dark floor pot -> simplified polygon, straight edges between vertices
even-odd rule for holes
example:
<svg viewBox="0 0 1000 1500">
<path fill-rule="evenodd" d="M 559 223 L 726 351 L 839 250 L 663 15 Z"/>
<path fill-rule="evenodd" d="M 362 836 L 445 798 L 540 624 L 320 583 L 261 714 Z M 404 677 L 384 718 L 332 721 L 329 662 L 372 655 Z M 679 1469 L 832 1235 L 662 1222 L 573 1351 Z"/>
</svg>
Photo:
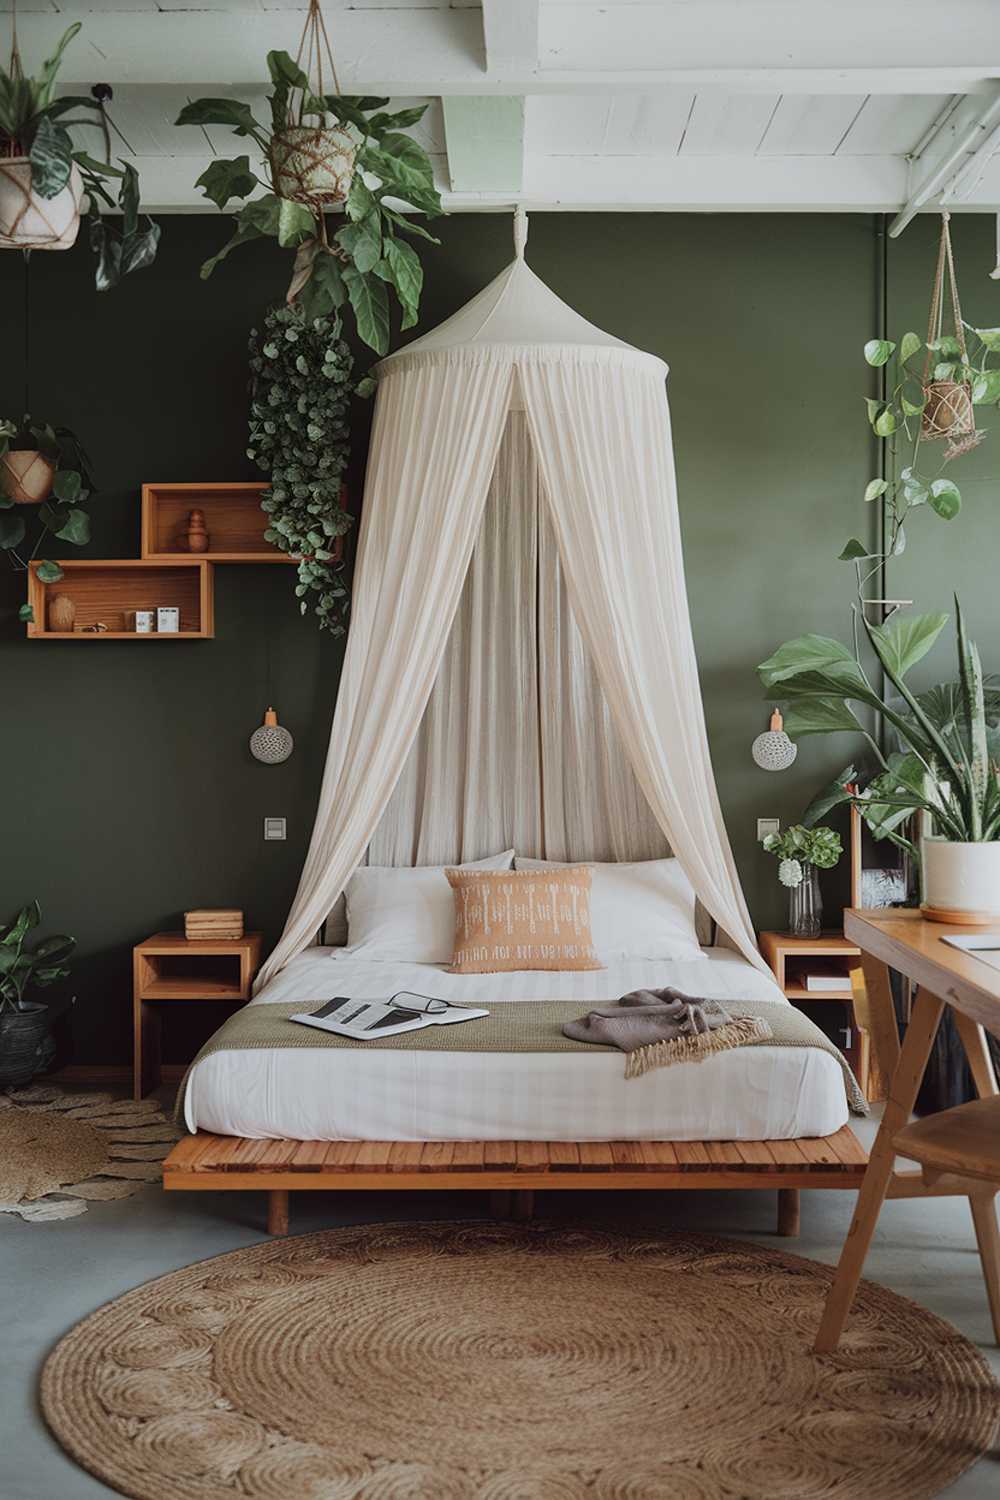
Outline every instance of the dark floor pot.
<svg viewBox="0 0 1000 1500">
<path fill-rule="evenodd" d="M 0 1012 L 0 1088 L 13 1088 L 24 1085 L 46 1066 L 55 1049 L 49 1032 L 49 1010 L 46 1005 L 25 1001 L 23 1009 L 15 1010 L 6 1005 Z"/>
</svg>

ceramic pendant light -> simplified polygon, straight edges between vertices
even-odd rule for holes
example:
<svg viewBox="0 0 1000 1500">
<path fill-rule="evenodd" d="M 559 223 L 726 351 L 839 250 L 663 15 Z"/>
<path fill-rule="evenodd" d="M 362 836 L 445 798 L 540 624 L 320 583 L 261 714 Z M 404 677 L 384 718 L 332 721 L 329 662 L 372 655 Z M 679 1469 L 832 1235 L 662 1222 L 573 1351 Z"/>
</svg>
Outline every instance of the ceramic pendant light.
<svg viewBox="0 0 1000 1500">
<path fill-rule="evenodd" d="M 294 745 L 293 737 L 289 731 L 278 724 L 276 711 L 270 705 L 266 710 L 262 725 L 254 731 L 249 742 L 250 752 L 255 759 L 265 764 L 278 764 L 288 759 L 292 752 Z"/>
<path fill-rule="evenodd" d="M 756 764 L 763 769 L 771 771 L 780 771 L 788 769 L 797 757 L 797 746 L 783 730 L 783 717 L 776 707 L 771 714 L 769 730 L 757 736 L 752 745 L 752 755 Z"/>
</svg>

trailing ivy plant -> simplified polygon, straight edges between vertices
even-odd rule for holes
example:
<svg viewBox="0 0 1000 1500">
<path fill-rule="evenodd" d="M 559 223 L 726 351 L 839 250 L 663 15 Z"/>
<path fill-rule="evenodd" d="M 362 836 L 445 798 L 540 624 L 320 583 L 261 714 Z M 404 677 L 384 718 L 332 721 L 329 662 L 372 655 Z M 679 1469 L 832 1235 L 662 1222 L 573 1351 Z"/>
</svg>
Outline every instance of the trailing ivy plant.
<svg viewBox="0 0 1000 1500">
<path fill-rule="evenodd" d="M 134 166 L 122 159 L 119 166 L 111 162 L 110 131 L 106 108 L 113 92 L 106 84 L 96 84 L 90 96 L 52 96 L 64 50 L 82 28 L 78 21 L 64 32 L 52 56 L 45 61 L 37 78 L 25 76 L 16 44 L 7 69 L 0 68 L 0 157 L 26 156 L 31 164 L 31 188 L 41 199 L 52 199 L 67 187 L 75 163 L 90 199 L 88 230 L 90 245 L 96 257 L 95 284 L 99 292 L 114 287 L 124 275 L 152 264 L 160 238 L 160 227 L 140 210 L 139 178 Z M 96 159 L 83 149 L 75 149 L 70 131 L 75 127 L 98 128 L 103 138 L 104 160 Z M 100 204 L 122 215 L 120 225 L 101 214 Z M 114 198 L 107 185 L 117 183 L 117 194 Z"/>
<path fill-rule="evenodd" d="M 261 237 L 272 237 L 296 254 L 286 299 L 301 306 L 307 319 L 328 318 L 350 303 L 361 340 L 381 355 L 388 349 L 390 323 L 387 287 L 392 286 L 401 307 L 404 330 L 416 324 L 423 279 L 422 264 L 407 235 L 439 243 L 420 223 L 398 209 L 402 203 L 430 217 L 443 213 L 429 158 L 415 140 L 402 132 L 419 121 L 427 105 L 386 113 L 387 98 L 314 94 L 306 74 L 285 52 L 271 51 L 267 59 L 271 82 L 269 127 L 256 119 L 249 105 L 232 99 L 204 98 L 189 103 L 180 113 L 176 125 L 223 125 L 254 142 L 260 157 L 254 168 L 248 155 L 214 161 L 195 183 L 221 211 L 235 200 L 245 200 L 235 215 L 236 226 L 230 240 L 200 268 L 204 280 L 235 247 Z M 290 136 L 301 129 L 309 121 L 312 129 L 337 131 L 353 151 L 353 166 L 343 205 L 347 221 L 331 235 L 323 207 L 301 187 L 294 197 L 287 163 Z"/>
<path fill-rule="evenodd" d="M 15 569 L 27 571 L 28 563 L 37 557 L 47 539 L 53 537 L 76 546 L 86 545 L 90 538 L 90 520 L 85 506 L 94 486 L 89 470 L 89 461 L 77 437 L 67 428 L 34 422 L 28 414 L 19 422 L 0 419 L 0 546 Z M 7 476 L 3 461 L 10 450 L 36 450 L 52 469 L 51 488 L 48 497 L 38 505 L 16 503 L 6 491 Z M 42 560 L 38 567 L 38 576 L 45 583 L 56 582 L 63 577 L 63 570 L 53 560 Z M 26 621 L 34 620 L 31 606 L 26 604 L 20 608 L 19 617 Z"/>
<path fill-rule="evenodd" d="M 266 313 L 261 330 L 253 329 L 250 340 L 251 407 L 248 455 L 270 479 L 260 503 L 270 519 L 265 539 L 299 560 L 296 591 L 304 615 L 311 599 L 321 626 L 337 636 L 345 633 L 349 599 L 345 563 L 336 542 L 348 532 L 353 520 L 342 504 L 343 479 L 349 455 L 348 409 L 353 390 L 353 360 L 337 317 L 308 318 L 300 307 L 277 307 Z"/>
</svg>

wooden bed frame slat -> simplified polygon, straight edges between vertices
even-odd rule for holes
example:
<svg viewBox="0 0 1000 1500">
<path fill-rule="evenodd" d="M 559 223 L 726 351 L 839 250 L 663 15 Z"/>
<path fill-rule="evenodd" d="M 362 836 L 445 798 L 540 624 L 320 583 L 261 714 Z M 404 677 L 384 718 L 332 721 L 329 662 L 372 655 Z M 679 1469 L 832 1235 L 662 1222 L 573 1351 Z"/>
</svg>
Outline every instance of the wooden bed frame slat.
<svg viewBox="0 0 1000 1500">
<path fill-rule="evenodd" d="M 202 1133 L 179 1141 L 164 1163 L 164 1189 L 176 1191 L 258 1188 L 269 1193 L 269 1225 L 274 1233 L 286 1233 L 289 1190 L 457 1189 L 490 1191 L 496 1206 L 506 1203 L 522 1216 L 529 1212 L 535 1189 L 601 1189 L 750 1188 L 779 1190 L 779 1233 L 795 1234 L 798 1222 L 797 1194 L 800 1188 L 857 1189 L 868 1157 L 848 1125 L 829 1137 L 779 1141 L 677 1142 L 639 1141 L 591 1142 L 497 1141 L 420 1142 L 255 1140 Z"/>
</svg>

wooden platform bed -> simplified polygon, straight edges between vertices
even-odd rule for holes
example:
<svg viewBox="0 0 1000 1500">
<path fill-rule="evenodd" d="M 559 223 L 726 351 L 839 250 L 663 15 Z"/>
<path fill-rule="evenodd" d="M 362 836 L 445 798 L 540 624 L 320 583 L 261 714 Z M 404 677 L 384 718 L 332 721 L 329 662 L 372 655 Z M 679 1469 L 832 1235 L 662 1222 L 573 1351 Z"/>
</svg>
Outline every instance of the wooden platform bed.
<svg viewBox="0 0 1000 1500">
<path fill-rule="evenodd" d="M 831 1136 L 778 1141 L 662 1142 L 390 1142 L 263 1140 L 198 1133 L 180 1140 L 164 1163 L 163 1187 L 169 1191 L 257 1190 L 268 1193 L 268 1232 L 288 1233 L 290 1192 L 310 1190 L 478 1190 L 492 1193 L 494 1213 L 529 1217 L 535 1190 L 766 1189 L 778 1191 L 778 1234 L 797 1234 L 801 1188 L 858 1189 L 868 1156 L 848 1125 Z"/>
</svg>

